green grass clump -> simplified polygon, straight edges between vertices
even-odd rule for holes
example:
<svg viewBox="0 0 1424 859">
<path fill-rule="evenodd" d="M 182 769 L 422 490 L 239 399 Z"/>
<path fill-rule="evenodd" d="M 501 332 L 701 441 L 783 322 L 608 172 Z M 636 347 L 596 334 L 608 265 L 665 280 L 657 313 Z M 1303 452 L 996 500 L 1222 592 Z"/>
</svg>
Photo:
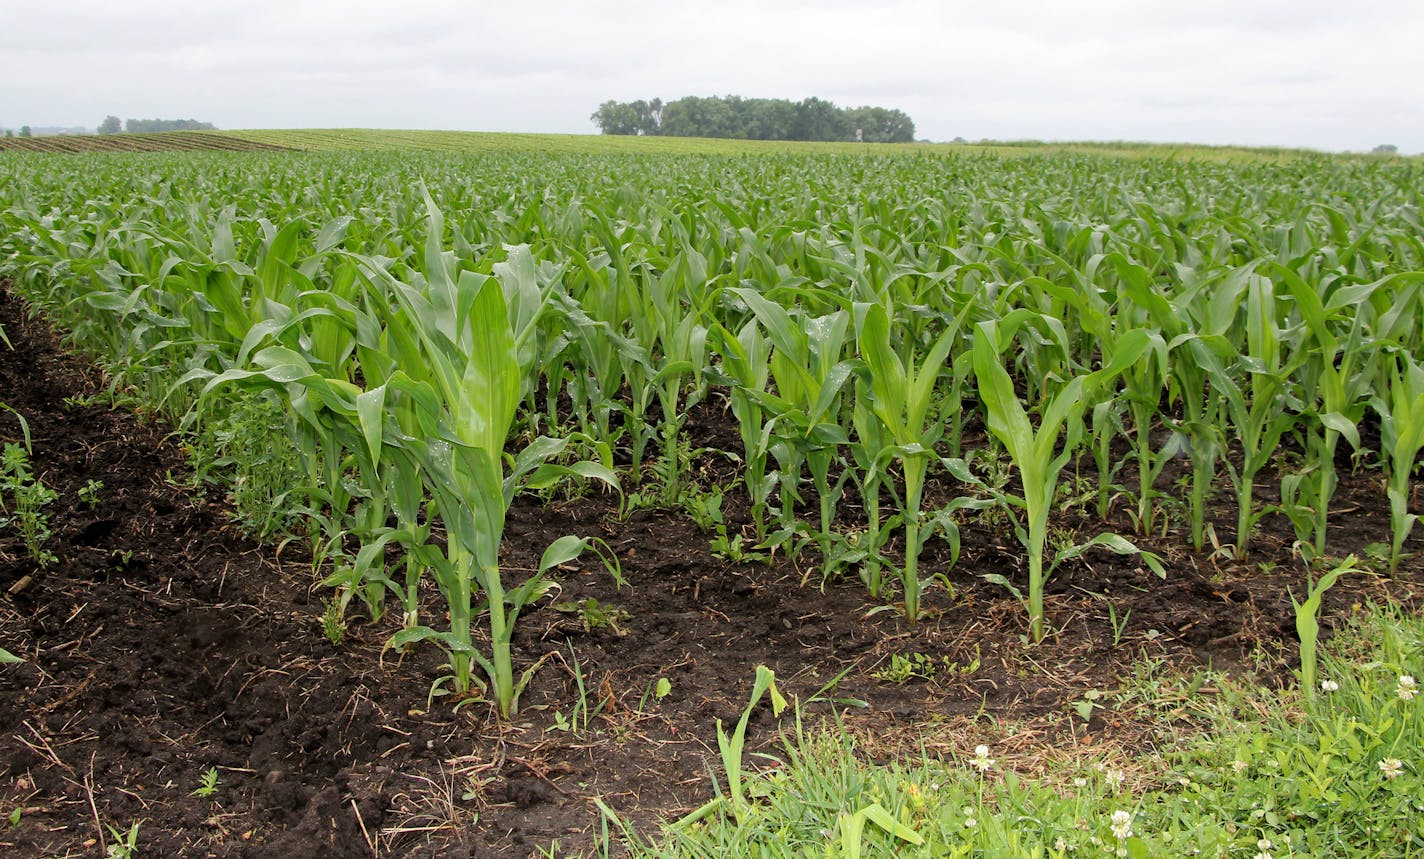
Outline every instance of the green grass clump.
<svg viewBox="0 0 1424 859">
<path fill-rule="evenodd" d="M 1322 662 L 1322 694 L 1274 693 L 1244 681 L 1217 680 L 1218 696 L 1194 709 L 1209 715 L 1206 730 L 1162 751 L 1136 758 L 1119 755 L 1051 764 L 1046 776 L 1029 780 L 1001 763 L 987 743 L 946 758 L 924 754 L 917 760 L 883 766 L 866 764 L 845 732 L 809 733 L 799 728 L 780 758 L 744 786 L 752 802 L 738 815 L 724 809 L 699 820 L 671 823 L 649 842 L 608 816 L 634 857 L 1013 857 L 1122 856 L 1363 857 L 1424 855 L 1424 787 L 1419 750 L 1424 739 L 1424 696 L 1416 691 L 1424 653 L 1424 620 L 1393 609 L 1361 614 L 1336 640 Z"/>
</svg>

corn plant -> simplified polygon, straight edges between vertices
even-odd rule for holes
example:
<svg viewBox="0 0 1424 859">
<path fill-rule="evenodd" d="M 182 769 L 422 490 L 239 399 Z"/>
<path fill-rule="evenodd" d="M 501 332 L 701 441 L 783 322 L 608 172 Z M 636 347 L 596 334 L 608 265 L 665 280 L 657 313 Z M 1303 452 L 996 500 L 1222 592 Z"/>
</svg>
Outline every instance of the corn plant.
<svg viewBox="0 0 1424 859">
<path fill-rule="evenodd" d="M 494 277 L 469 271 L 453 272 L 454 256 L 442 250 L 443 216 L 427 194 L 429 230 L 424 261 L 424 287 L 403 282 L 373 260 L 363 260 L 363 275 L 387 290 L 415 331 L 413 343 L 430 377 L 411 386 L 425 426 L 436 431 L 424 437 L 401 437 L 396 445 L 419 462 L 429 495 L 430 510 L 443 522 L 447 535 L 445 550 L 426 555 L 449 610 L 450 630 L 441 632 L 427 626 L 407 627 L 390 640 L 393 647 L 429 639 L 446 649 L 451 659 L 453 693 L 468 694 L 472 683 L 472 663 L 484 670 L 495 705 L 506 719 L 517 709 L 518 696 L 531 674 L 514 679 L 511 648 L 514 625 L 523 609 L 548 591 L 547 571 L 578 556 L 587 541 L 570 536 L 556 541 L 546 551 L 534 575 L 508 588 L 500 570 L 499 553 L 507 511 L 520 487 L 545 485 L 565 474 L 597 479 L 616 487 L 617 479 L 603 464 L 586 462 L 564 467 L 548 463 L 567 445 L 567 439 L 537 438 L 507 464 L 505 450 L 526 372 L 519 361 L 522 346 L 533 333 L 542 305 L 538 290 L 523 280 L 504 284 Z M 475 648 L 470 632 L 477 608 L 488 613 L 490 652 L 484 655 Z M 375 420 L 372 408 L 363 427 L 370 441 L 386 428 Z M 483 604 L 474 603 L 477 588 Z"/>
<path fill-rule="evenodd" d="M 872 473 L 885 468 L 890 458 L 901 461 L 904 489 L 900 496 L 905 538 L 905 566 L 897 572 L 902 583 L 904 616 L 913 624 L 919 617 L 920 595 L 925 584 L 918 574 L 918 557 L 923 546 L 921 507 L 925 479 L 944 421 L 929 420 L 932 407 L 936 405 L 936 382 L 958 338 L 960 325 L 973 307 L 971 302 L 943 330 L 925 353 L 918 356 L 910 343 L 897 352 L 891 342 L 891 318 L 883 304 L 871 304 L 863 310 L 858 340 L 868 379 L 869 410 L 878 420 L 880 427 L 873 427 L 865 414 L 864 399 L 857 397 L 861 442 L 881 447 L 865 458 L 870 465 L 866 494 L 872 553 L 879 539 L 878 496 L 881 481 Z M 955 411 L 960 405 L 940 397 L 939 406 Z M 870 575 L 872 595 L 878 588 L 878 567 Z M 864 387 L 857 387 L 858 395 L 866 392 Z"/>
<path fill-rule="evenodd" d="M 773 717 L 779 717 L 788 704 L 777 688 L 774 671 L 763 665 L 758 665 L 756 669 L 753 690 L 736 726 L 729 734 L 724 730 L 722 720 L 718 719 L 716 725 L 719 752 L 727 782 L 728 793 L 716 797 L 677 821 L 675 826 L 685 826 L 694 824 L 727 805 L 739 821 L 744 820 L 753 810 L 746 797 L 746 773 L 743 767 L 743 756 L 750 719 L 757 705 L 764 696 L 769 697 Z"/>
<path fill-rule="evenodd" d="M 729 290 L 751 309 L 773 347 L 770 360 L 770 375 L 775 384 L 775 393 L 747 390 L 771 416 L 765 430 L 770 440 L 767 450 L 777 462 L 780 487 L 780 531 L 768 539 L 778 542 L 789 540 L 796 530 L 796 508 L 803 469 L 809 471 L 818 500 L 819 521 L 811 538 L 822 551 L 823 573 L 830 574 L 834 564 L 832 523 L 841 482 L 831 482 L 830 472 L 839 448 L 850 441 L 840 421 L 840 396 L 854 369 L 854 362 L 842 359 L 842 352 L 849 339 L 850 313 L 843 309 L 817 317 L 797 319 L 782 306 L 747 288 L 734 288 Z"/>
<path fill-rule="evenodd" d="M 1048 517 L 1058 486 L 1058 478 L 1083 438 L 1083 414 L 1099 388 L 1112 382 L 1127 367 L 1140 358 L 1149 346 L 1149 333 L 1140 329 L 1126 332 L 1114 347 L 1112 362 L 1093 373 L 1072 377 L 1047 401 L 1035 429 L 1018 397 L 1013 381 L 999 359 L 1012 337 L 1012 324 L 1024 320 L 1023 315 L 1007 321 L 1003 332 L 995 321 L 978 322 L 973 346 L 974 364 L 980 401 L 984 407 L 988 429 L 1002 444 L 1020 475 L 1023 495 L 1008 499 L 1025 513 L 1023 524 L 1015 522 L 1015 532 L 1027 551 L 1029 572 L 1027 599 L 1032 640 L 1041 641 L 1045 633 L 1043 604 L 1044 558 L 1048 529 Z"/>
<path fill-rule="evenodd" d="M 1382 453 L 1386 462 L 1387 492 L 1390 508 L 1391 538 L 1389 568 L 1392 575 L 1396 573 L 1401 559 L 1405 557 L 1404 544 L 1419 517 L 1408 512 L 1412 471 L 1424 445 L 1424 366 L 1401 350 L 1384 361 L 1387 388 L 1372 399 L 1371 404 L 1381 420 Z"/>
<path fill-rule="evenodd" d="M 1317 650 L 1319 629 L 1318 616 L 1324 594 L 1345 574 L 1359 572 L 1357 557 L 1351 555 L 1328 571 L 1317 581 L 1312 581 L 1307 573 L 1306 599 L 1302 602 L 1298 601 L 1291 595 L 1295 618 L 1295 625 L 1300 642 L 1301 672 L 1302 687 L 1308 696 L 1317 694 L 1316 680 L 1317 670 Z"/>
<path fill-rule="evenodd" d="M 1225 368 L 1212 368 L 1212 390 L 1223 402 L 1222 412 L 1235 429 L 1242 451 L 1242 466 L 1238 469 L 1229 459 L 1224 462 L 1237 497 L 1236 559 L 1244 559 L 1248 553 L 1251 532 L 1265 511 L 1257 511 L 1253 505 L 1255 477 L 1275 456 L 1283 435 L 1294 426 L 1299 405 L 1290 385 L 1292 374 L 1304 356 L 1298 353 L 1288 360 L 1281 347 L 1274 286 L 1269 279 L 1252 273 L 1240 282 L 1245 308 L 1246 350 L 1236 354 L 1235 365 L 1246 378 L 1244 386 L 1229 375 Z"/>
<path fill-rule="evenodd" d="M 767 472 L 770 441 L 766 428 L 766 410 L 760 397 L 765 396 L 770 373 L 771 344 L 753 319 L 746 323 L 735 335 L 719 323 L 711 330 L 710 345 L 721 357 L 719 370 L 730 386 L 731 405 L 743 444 L 744 472 L 743 482 L 749 495 L 751 519 L 756 530 L 755 536 L 757 544 L 765 540 L 770 498 L 776 483 L 775 476 Z"/>
<path fill-rule="evenodd" d="M 1317 290 L 1292 271 L 1275 265 L 1272 269 L 1285 281 L 1311 336 L 1305 348 L 1308 356 L 1298 372 L 1306 401 L 1314 406 L 1315 419 L 1307 428 L 1314 480 L 1310 489 L 1313 518 L 1309 523 L 1311 553 L 1317 558 L 1325 553 L 1329 505 L 1337 484 L 1335 460 L 1339 439 L 1344 438 L 1355 451 L 1361 447 L 1358 427 L 1372 392 L 1376 349 L 1365 333 L 1369 295 L 1376 285 L 1346 286 L 1335 291 L 1327 307 Z M 1340 316 L 1349 324 L 1349 332 L 1342 341 L 1332 330 Z"/>
</svg>

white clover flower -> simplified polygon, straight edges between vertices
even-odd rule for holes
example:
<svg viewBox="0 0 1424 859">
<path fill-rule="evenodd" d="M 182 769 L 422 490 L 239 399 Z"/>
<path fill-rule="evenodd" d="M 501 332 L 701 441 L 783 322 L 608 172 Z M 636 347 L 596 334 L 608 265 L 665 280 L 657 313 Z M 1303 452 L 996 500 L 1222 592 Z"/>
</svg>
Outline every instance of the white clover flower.
<svg viewBox="0 0 1424 859">
<path fill-rule="evenodd" d="M 1088 782 L 1086 778 L 1080 776 L 1073 779 L 1073 785 L 1078 788 L 1082 788 L 1087 786 Z"/>
<path fill-rule="evenodd" d="M 1323 692 L 1328 693 L 1332 693 L 1339 690 L 1339 684 L 1335 681 L 1327 679 L 1320 682 L 1320 687 Z"/>
<path fill-rule="evenodd" d="M 1387 779 L 1392 780 L 1402 774 L 1403 768 L 1403 763 L 1400 759 L 1394 758 L 1387 758 L 1378 762 L 1378 766 L 1383 775 Z"/>
<path fill-rule="evenodd" d="M 1250 766 L 1245 762 L 1239 759 L 1237 759 L 1232 761 L 1231 765 L 1233 770 L 1238 773 L 1242 773 Z"/>
<path fill-rule="evenodd" d="M 1258 850 L 1262 852 L 1266 852 L 1272 849 L 1273 843 L 1268 839 L 1262 838 L 1257 841 Z"/>
<path fill-rule="evenodd" d="M 1111 819 L 1111 830 L 1114 836 L 1120 840 L 1125 840 L 1132 835 L 1132 814 L 1124 810 L 1118 810 L 1113 812 Z"/>
<path fill-rule="evenodd" d="M 1398 681 L 1396 692 L 1399 699 L 1408 701 L 1413 699 L 1418 692 L 1418 685 L 1414 677 L 1410 675 L 1401 675 Z"/>
<path fill-rule="evenodd" d="M 977 820 L 973 817 L 967 817 L 964 823 L 964 828 L 972 829 L 977 827 Z"/>
<path fill-rule="evenodd" d="M 1063 853 L 1067 851 L 1068 847 L 1067 843 L 1063 836 L 1060 835 L 1056 840 L 1054 845 L 1054 849 L 1056 852 Z"/>
<path fill-rule="evenodd" d="M 996 762 L 995 759 L 989 757 L 989 746 L 981 744 L 974 749 L 975 756 L 970 765 L 977 769 L 982 773 L 987 772 L 993 768 Z"/>
<path fill-rule="evenodd" d="M 1111 789 L 1116 790 L 1120 788 L 1125 781 L 1125 773 L 1119 769 L 1108 769 L 1105 775 L 1105 781 Z"/>
</svg>

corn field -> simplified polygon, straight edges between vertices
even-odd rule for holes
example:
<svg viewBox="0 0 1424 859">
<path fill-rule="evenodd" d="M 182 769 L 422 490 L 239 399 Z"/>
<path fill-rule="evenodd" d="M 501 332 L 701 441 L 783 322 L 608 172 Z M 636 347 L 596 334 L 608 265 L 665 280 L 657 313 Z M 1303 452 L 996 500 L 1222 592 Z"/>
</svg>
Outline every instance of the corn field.
<svg viewBox="0 0 1424 859">
<path fill-rule="evenodd" d="M 567 153 L 173 153 L 72 158 L 0 153 L 0 276 L 108 368 L 111 391 L 152 407 L 208 443 L 212 476 L 228 485 L 247 527 L 269 539 L 300 539 L 342 613 L 399 614 L 388 647 L 439 646 L 450 666 L 431 692 L 462 701 L 481 693 L 511 718 L 535 665 L 514 665 L 509 646 L 515 626 L 554 592 L 560 567 L 580 558 L 618 572 L 615 548 L 581 533 L 553 541 L 533 571 L 501 564 L 506 514 L 521 493 L 610 492 L 621 506 L 684 507 L 705 496 L 684 429 L 690 410 L 709 403 L 733 416 L 738 433 L 736 493 L 753 512 L 748 532 L 723 536 L 734 558 L 794 557 L 809 579 L 858 576 L 870 598 L 914 623 L 958 556 L 965 522 L 996 521 L 1023 565 L 990 577 L 1020 602 L 1032 641 L 1049 632 L 1043 589 L 1057 568 L 1100 551 L 1126 555 L 1170 579 L 1173 563 L 1137 543 L 1170 535 L 1189 553 L 1248 558 L 1262 517 L 1285 516 L 1305 564 L 1344 555 L 1331 539 L 1331 502 L 1343 468 L 1372 475 L 1390 539 L 1377 550 L 1388 573 L 1420 548 L 1420 451 L 1424 446 L 1424 175 L 1410 162 L 1298 158 L 1277 163 L 1107 159 L 1083 153 L 1014 158 L 950 155 Z M 1050 518 L 1070 507 L 1102 523 L 1089 539 L 1054 540 Z M 284 453 L 241 468 L 223 453 L 250 446 Z"/>
</svg>

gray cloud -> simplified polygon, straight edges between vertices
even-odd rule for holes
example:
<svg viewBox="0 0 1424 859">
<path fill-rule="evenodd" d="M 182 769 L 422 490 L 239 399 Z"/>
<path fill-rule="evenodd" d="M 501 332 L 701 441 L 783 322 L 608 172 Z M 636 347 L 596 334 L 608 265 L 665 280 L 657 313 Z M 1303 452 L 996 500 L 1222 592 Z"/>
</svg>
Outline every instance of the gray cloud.
<svg viewBox="0 0 1424 859">
<path fill-rule="evenodd" d="M 228 128 L 343 126 L 590 132 L 589 114 L 602 100 L 720 94 L 793 98 L 816 95 L 844 104 L 878 104 L 906 109 L 925 137 L 1178 140 L 1361 149 L 1389 141 L 1408 151 L 1424 151 L 1413 43 L 1424 29 L 1424 5 L 1394 0 L 1356 0 L 1347 7 L 1321 0 L 1200 0 L 1188 5 L 1119 0 L 965 2 L 804 0 L 774 3 L 734 0 L 713 4 L 635 0 L 526 2 L 253 0 L 239 6 L 159 0 L 55 0 L 31 6 L 0 30 L 0 124 L 94 125 L 105 115 L 198 117 Z"/>
</svg>

